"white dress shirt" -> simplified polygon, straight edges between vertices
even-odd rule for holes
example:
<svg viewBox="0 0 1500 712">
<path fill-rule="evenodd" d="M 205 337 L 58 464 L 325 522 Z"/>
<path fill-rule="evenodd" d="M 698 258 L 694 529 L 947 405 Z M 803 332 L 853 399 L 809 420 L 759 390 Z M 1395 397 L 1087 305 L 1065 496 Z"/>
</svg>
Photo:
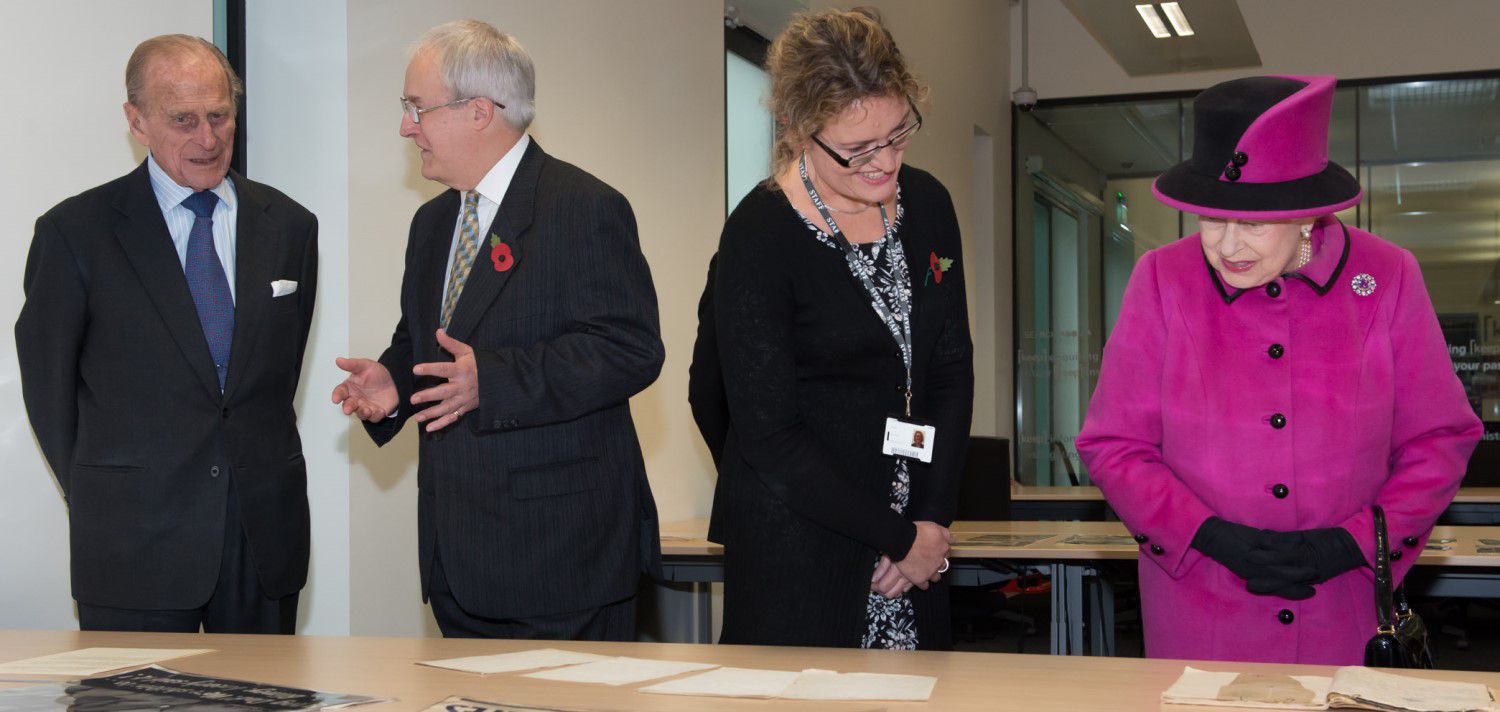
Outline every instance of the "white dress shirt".
<svg viewBox="0 0 1500 712">
<path fill-rule="evenodd" d="M 181 265 L 185 268 L 189 238 L 197 215 L 180 203 L 195 192 L 192 188 L 179 185 L 171 179 L 152 157 L 148 156 L 147 164 L 150 182 L 167 226 Z M 232 299 L 236 298 L 236 247 L 237 197 L 231 179 L 227 176 L 212 190 L 219 198 L 212 217 L 212 226 L 215 250 L 224 270 Z"/>
</svg>

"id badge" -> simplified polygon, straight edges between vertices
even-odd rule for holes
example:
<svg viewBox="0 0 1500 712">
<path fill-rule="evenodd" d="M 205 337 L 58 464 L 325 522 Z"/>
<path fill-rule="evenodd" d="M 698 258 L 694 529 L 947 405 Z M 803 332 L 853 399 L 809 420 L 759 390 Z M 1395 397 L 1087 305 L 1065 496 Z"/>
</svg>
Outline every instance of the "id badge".
<svg viewBox="0 0 1500 712">
<path fill-rule="evenodd" d="M 935 426 L 923 424 L 892 416 L 887 418 L 882 448 L 882 454 L 913 459 L 930 464 L 932 460 L 932 453 L 935 446 Z"/>
</svg>

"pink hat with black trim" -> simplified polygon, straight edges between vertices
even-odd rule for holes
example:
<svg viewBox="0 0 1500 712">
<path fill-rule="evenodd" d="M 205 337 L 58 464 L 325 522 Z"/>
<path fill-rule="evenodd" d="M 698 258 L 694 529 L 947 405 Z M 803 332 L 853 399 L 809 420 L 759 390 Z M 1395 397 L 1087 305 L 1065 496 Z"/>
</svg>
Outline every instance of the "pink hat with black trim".
<svg viewBox="0 0 1500 712">
<path fill-rule="evenodd" d="M 1161 174 L 1153 184 L 1153 192 L 1160 201 L 1181 211 L 1209 217 L 1272 220 L 1307 218 L 1334 213 L 1359 203 L 1363 191 L 1349 171 L 1327 159 L 1327 143 L 1335 83 L 1333 76 L 1259 76 L 1222 82 L 1201 92 L 1194 102 L 1195 141 L 1191 158 Z"/>
</svg>

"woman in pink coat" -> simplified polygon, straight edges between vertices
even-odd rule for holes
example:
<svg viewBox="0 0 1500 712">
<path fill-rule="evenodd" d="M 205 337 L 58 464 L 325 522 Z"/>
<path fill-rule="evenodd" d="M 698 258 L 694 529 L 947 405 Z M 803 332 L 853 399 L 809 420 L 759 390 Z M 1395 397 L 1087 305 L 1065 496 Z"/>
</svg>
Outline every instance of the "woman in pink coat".
<svg viewBox="0 0 1500 712">
<path fill-rule="evenodd" d="M 1158 177 L 1153 192 L 1168 205 L 1199 216 L 1201 232 L 1145 254 L 1134 269 L 1118 322 L 1105 347 L 1102 371 L 1077 447 L 1095 481 L 1142 548 L 1139 567 L 1147 654 L 1152 657 L 1342 664 L 1360 664 L 1365 642 L 1375 633 L 1372 504 L 1385 510 L 1397 583 L 1419 556 L 1432 526 L 1454 495 L 1482 429 L 1455 375 L 1418 265 L 1410 253 L 1332 216 L 1359 202 L 1362 191 L 1353 177 L 1325 155 L 1335 78 L 1268 76 L 1229 81 L 1206 90 L 1196 99 L 1194 156 Z"/>
</svg>

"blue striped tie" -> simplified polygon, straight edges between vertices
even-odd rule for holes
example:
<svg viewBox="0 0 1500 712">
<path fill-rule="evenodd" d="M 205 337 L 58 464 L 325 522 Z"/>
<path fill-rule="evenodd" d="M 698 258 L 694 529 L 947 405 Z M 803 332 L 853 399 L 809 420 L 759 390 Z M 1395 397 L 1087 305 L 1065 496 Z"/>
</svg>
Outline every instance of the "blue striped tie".
<svg viewBox="0 0 1500 712">
<path fill-rule="evenodd" d="M 219 197 L 209 190 L 194 193 L 181 203 L 196 215 L 190 234 L 184 267 L 186 277 L 217 373 L 221 392 L 225 384 L 234 328 L 234 304 L 226 274 L 217 254 L 214 243 L 212 216 Z"/>
</svg>

